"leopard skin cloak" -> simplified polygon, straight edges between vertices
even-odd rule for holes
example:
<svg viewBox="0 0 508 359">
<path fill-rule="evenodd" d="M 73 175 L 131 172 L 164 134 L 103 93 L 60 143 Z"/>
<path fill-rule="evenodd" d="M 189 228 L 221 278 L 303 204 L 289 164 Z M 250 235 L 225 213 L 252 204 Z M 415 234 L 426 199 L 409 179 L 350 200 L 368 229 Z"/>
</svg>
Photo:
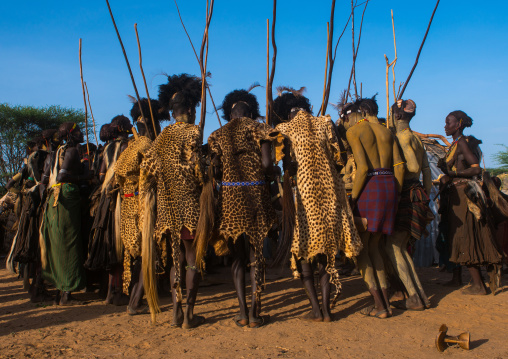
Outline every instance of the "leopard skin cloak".
<svg viewBox="0 0 508 359">
<path fill-rule="evenodd" d="M 353 214 L 349 205 L 344 184 L 337 171 L 336 164 L 341 164 L 339 145 L 329 117 L 315 117 L 301 110 L 291 121 L 280 124 L 274 129 L 290 140 L 292 158 L 298 163 L 296 186 L 294 191 L 296 204 L 296 221 L 291 251 L 292 253 L 291 266 L 295 276 L 299 276 L 296 263 L 299 259 L 312 260 L 317 254 L 324 254 L 327 258 L 327 271 L 330 275 L 330 281 L 340 291 L 339 273 L 335 267 L 335 256 L 340 248 L 348 257 L 357 256 L 362 248 L 361 240 L 354 224 Z"/>
<path fill-rule="evenodd" d="M 154 181 L 156 188 L 157 211 L 154 234 L 162 264 L 166 266 L 167 250 L 165 234 L 169 234 L 172 258 L 174 264 L 179 263 L 181 238 L 181 231 L 185 226 L 191 234 L 195 231 L 199 217 L 199 203 L 203 182 L 202 171 L 200 161 L 202 136 L 198 125 L 179 122 L 168 126 L 162 131 L 146 154 L 141 166 L 140 190 L 146 191 L 149 183 Z M 180 266 L 175 264 L 175 284 L 178 289 L 180 288 L 181 275 Z"/>
<path fill-rule="evenodd" d="M 218 237 L 214 245 L 217 255 L 224 255 L 228 253 L 227 242 L 230 237 L 235 242 L 244 232 L 254 249 L 256 258 L 256 279 L 259 289 L 262 290 L 263 280 L 264 258 L 262 252 L 264 239 L 272 227 L 277 221 L 276 213 L 272 205 L 268 184 L 264 182 L 265 177 L 262 167 L 261 142 L 265 140 L 271 140 L 268 135 L 273 129 L 265 124 L 260 123 L 249 118 L 238 118 L 230 121 L 220 129 L 211 134 L 208 140 L 210 151 L 215 155 L 219 157 L 222 165 L 222 182 L 217 205 L 217 219 Z M 245 183 L 253 184 L 262 181 L 260 185 L 245 185 Z M 244 185 L 231 185 L 240 183 Z"/>
<path fill-rule="evenodd" d="M 120 186 L 121 194 L 121 208 L 120 231 L 122 241 L 124 245 L 123 264 L 124 264 L 123 281 L 123 291 L 127 295 L 131 281 L 131 258 L 138 258 L 141 254 L 141 229 L 140 225 L 143 221 L 142 216 L 143 212 L 140 203 L 140 198 L 138 191 L 140 169 L 140 165 L 144 155 L 151 148 L 152 142 L 148 137 L 143 136 L 139 136 L 138 139 L 131 140 L 128 146 L 121 154 L 115 164 L 114 170 L 116 183 Z"/>
</svg>

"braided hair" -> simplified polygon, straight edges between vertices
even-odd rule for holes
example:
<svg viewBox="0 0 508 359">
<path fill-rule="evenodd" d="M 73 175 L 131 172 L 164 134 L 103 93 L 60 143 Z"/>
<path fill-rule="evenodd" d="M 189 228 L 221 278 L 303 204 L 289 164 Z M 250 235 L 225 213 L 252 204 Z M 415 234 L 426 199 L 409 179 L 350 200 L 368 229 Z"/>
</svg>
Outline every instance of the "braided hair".
<svg viewBox="0 0 508 359">
<path fill-rule="evenodd" d="M 76 130 L 80 130 L 80 128 L 78 124 L 74 122 L 65 122 L 59 126 L 58 133 L 58 135 L 61 141 L 64 140 L 69 143 L 72 139 L 72 132 Z"/>
<path fill-rule="evenodd" d="M 473 122 L 472 118 L 470 117 L 464 112 L 460 110 L 458 110 L 450 113 L 448 116 L 452 116 L 456 118 L 456 120 L 460 122 L 461 124 L 461 129 L 467 128 L 472 126 Z"/>
<path fill-rule="evenodd" d="M 128 117 L 127 117 L 123 115 L 116 115 L 111 121 L 111 127 L 115 127 L 118 131 L 119 132 L 128 133 L 132 133 L 132 126 L 131 122 Z"/>
<path fill-rule="evenodd" d="M 102 142 L 107 142 L 112 140 L 116 137 L 118 133 L 116 129 L 117 128 L 112 127 L 111 124 L 104 124 L 101 128 L 99 137 Z"/>
</svg>

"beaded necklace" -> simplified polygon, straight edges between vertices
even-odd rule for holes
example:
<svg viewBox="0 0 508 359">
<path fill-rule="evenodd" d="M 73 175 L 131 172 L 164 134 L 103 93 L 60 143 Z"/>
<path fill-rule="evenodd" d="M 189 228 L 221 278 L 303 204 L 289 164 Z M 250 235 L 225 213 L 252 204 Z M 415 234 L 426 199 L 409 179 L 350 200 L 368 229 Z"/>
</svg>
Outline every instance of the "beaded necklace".
<svg viewBox="0 0 508 359">
<path fill-rule="evenodd" d="M 365 121 L 368 122 L 370 122 L 366 119 L 363 119 L 359 121 L 355 124 L 358 124 Z"/>
<path fill-rule="evenodd" d="M 452 143 L 450 147 L 447 152 L 447 153 L 450 152 L 457 143 L 463 136 L 462 134 L 461 136 L 460 136 L 452 142 Z"/>
<path fill-rule="evenodd" d="M 451 153 L 452 155 L 452 152 L 455 148 L 457 144 L 457 142 L 463 137 L 462 135 L 453 141 L 446 153 L 445 159 L 446 158 L 448 158 Z"/>
</svg>

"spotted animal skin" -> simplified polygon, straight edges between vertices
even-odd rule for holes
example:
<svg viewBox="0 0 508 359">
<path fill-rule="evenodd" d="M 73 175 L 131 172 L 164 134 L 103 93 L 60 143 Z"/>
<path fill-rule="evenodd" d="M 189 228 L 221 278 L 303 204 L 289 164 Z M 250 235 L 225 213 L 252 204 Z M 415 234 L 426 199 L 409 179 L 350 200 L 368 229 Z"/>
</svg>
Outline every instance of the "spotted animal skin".
<svg viewBox="0 0 508 359">
<path fill-rule="evenodd" d="M 180 255 L 181 231 L 185 226 L 191 234 L 195 231 L 199 216 L 199 201 L 203 183 L 202 170 L 200 165 L 201 151 L 201 132 L 198 126 L 191 124 L 180 122 L 166 127 L 157 138 L 150 149 L 146 154 L 141 166 L 142 183 L 150 183 L 152 179 L 156 183 L 157 193 L 157 211 L 155 227 L 155 236 L 163 266 L 166 266 L 167 251 L 165 233 L 170 235 L 169 240 L 173 262 L 178 264 Z M 181 276 L 180 266 L 175 264 L 175 283 L 178 290 L 180 288 Z"/>
<path fill-rule="evenodd" d="M 290 140 L 292 158 L 297 162 L 296 186 L 294 190 L 297 211 L 295 228 L 291 251 L 292 255 L 291 264 L 295 277 L 299 277 L 296 262 L 301 259 L 311 261 L 319 254 L 326 254 L 327 262 L 326 270 L 330 275 L 330 281 L 340 291 L 339 273 L 335 267 L 335 256 L 340 248 L 349 257 L 358 255 L 362 247 L 361 241 L 354 223 L 353 215 L 347 199 L 345 188 L 337 170 L 336 164 L 341 164 L 339 145 L 329 117 L 315 117 L 301 110 L 291 121 L 279 124 L 275 130 Z"/>
<path fill-rule="evenodd" d="M 257 287 L 260 292 L 263 286 L 264 258 L 262 254 L 263 240 L 277 220 L 271 201 L 268 184 L 264 182 L 265 177 L 262 167 L 261 142 L 271 139 L 267 136 L 272 129 L 268 126 L 248 118 L 238 118 L 230 121 L 220 129 L 210 135 L 208 142 L 211 153 L 220 159 L 222 172 L 222 181 L 228 185 L 222 185 L 219 192 L 217 216 L 218 239 L 214 244 L 216 251 L 220 256 L 228 253 L 227 242 L 230 237 L 235 242 L 244 232 L 247 237 L 255 252 L 256 262 L 255 266 Z"/>
<path fill-rule="evenodd" d="M 131 140 L 126 148 L 121 154 L 115 164 L 115 177 L 116 183 L 121 187 L 121 209 L 120 230 L 122 241 L 124 245 L 124 254 L 123 291 L 127 295 L 131 281 L 131 259 L 138 258 L 141 254 L 141 231 L 140 224 L 143 223 L 142 215 L 143 211 L 139 202 L 140 196 L 136 194 L 139 190 L 140 165 L 144 154 L 148 151 L 152 144 L 151 140 L 145 136 L 141 136 L 136 140 Z"/>
</svg>

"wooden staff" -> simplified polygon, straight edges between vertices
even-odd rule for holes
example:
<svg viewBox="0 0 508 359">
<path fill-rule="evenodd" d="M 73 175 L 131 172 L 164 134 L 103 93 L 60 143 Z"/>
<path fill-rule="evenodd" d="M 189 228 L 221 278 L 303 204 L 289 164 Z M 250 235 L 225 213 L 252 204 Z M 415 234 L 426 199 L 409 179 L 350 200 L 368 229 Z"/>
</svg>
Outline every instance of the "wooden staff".
<svg viewBox="0 0 508 359">
<path fill-rule="evenodd" d="M 140 112 L 143 118 L 145 117 L 142 108 L 139 94 L 137 88 L 128 59 L 122 40 L 117 27 L 116 24 L 112 11 L 108 0 L 106 0 L 107 5 L 116 33 L 122 49 L 123 53 L 129 72 L 136 96 Z M 148 127 L 145 121 L 145 127 L 148 134 Z"/>
<path fill-rule="evenodd" d="M 99 145 L 98 140 L 96 132 L 96 126 L 92 109 L 89 97 L 89 93 L 88 91 L 86 82 L 84 82 L 84 84 L 88 101 L 88 106 L 89 106 L 92 119 L 93 123 L 93 127 L 94 137 L 95 137 L 97 146 Z"/>
<path fill-rule="evenodd" d="M 200 129 L 203 130 L 205 125 L 206 109 L 206 72 L 207 68 L 208 46 L 208 40 L 209 28 L 213 13 L 214 0 L 207 1 L 206 23 L 203 37 L 200 54 L 200 60 L 202 72 L 202 85 L 201 108 L 201 116 L 199 124 Z"/>
<path fill-rule="evenodd" d="M 328 60 L 330 49 L 330 24 L 331 23 L 327 22 L 327 48 L 326 52 L 325 71 L 324 82 L 323 95 L 322 104 L 320 109 L 318 113 L 318 117 L 320 115 L 324 115 L 324 109 L 327 85 L 328 67 Z"/>
<path fill-rule="evenodd" d="M 394 24 L 393 11 L 391 9 L 392 28 L 394 41 L 394 47 L 395 59 L 390 64 L 388 59 L 385 54 L 385 58 L 387 65 L 387 72 L 390 67 L 392 68 L 393 86 L 394 98 L 396 102 L 397 96 L 395 92 L 395 73 L 394 69 L 398 59 L 397 54 L 396 41 Z M 393 120 L 393 113 L 391 117 L 390 114 L 389 91 L 387 86 L 386 92 L 387 90 L 387 111 L 386 124 L 387 128 L 395 127 Z M 387 85 L 388 87 L 388 71 L 386 76 Z"/>
<path fill-rule="evenodd" d="M 418 52 L 417 55 L 415 62 L 407 79 L 405 82 L 403 87 L 401 91 L 397 97 L 397 99 L 401 99 L 403 95 L 407 85 L 409 82 L 416 67 L 417 66 L 420 55 L 425 42 L 435 13 L 439 4 L 440 0 L 438 0 L 436 4 L 431 17 L 425 34 Z"/>
<path fill-rule="evenodd" d="M 145 88 L 147 94 L 147 98 L 149 106 L 152 123 L 155 136 L 156 138 L 158 134 L 156 129 L 154 117 L 151 104 L 151 100 L 148 89 L 144 72 L 142 65 L 142 55 L 139 37 L 137 29 L 137 23 L 135 23 L 134 26 L 137 41 L 139 57 L 139 64 Z M 146 121 L 145 124 L 146 126 Z"/>
<path fill-rule="evenodd" d="M 174 0 L 181 23 L 184 30 L 187 36 L 192 48 L 199 66 L 200 66 L 200 71 L 202 72 L 203 71 L 201 62 L 200 61 L 192 41 L 189 34 L 188 33 L 185 26 L 176 0 Z M 210 88 L 207 83 L 206 87 L 214 108 L 215 114 L 216 112 L 217 117 L 220 127 L 222 127 L 221 121 L 214 101 L 211 93 Z"/>
<path fill-rule="evenodd" d="M 355 65 L 356 61 L 355 50 L 355 36 L 354 31 L 355 27 L 354 18 L 355 17 L 354 10 L 353 0 L 351 0 L 352 20 L 352 53 L 353 57 L 351 73 L 350 82 L 352 76 L 353 80 L 353 84 L 355 88 L 355 98 L 357 98 L 356 83 Z"/>
<path fill-rule="evenodd" d="M 392 66 L 392 70 L 393 88 L 393 92 L 395 100 L 397 98 L 395 90 L 395 81 L 396 83 L 395 76 L 395 67 L 398 56 L 397 55 L 396 39 L 395 32 L 394 22 L 393 9 L 391 9 L 392 28 L 393 32 L 394 45 L 395 61 L 393 65 Z"/>
<path fill-rule="evenodd" d="M 353 1 L 351 2 L 352 8 L 351 18 L 352 20 L 352 32 L 353 54 L 353 62 L 349 80 L 347 91 L 346 93 L 349 94 L 350 87 L 352 79 L 353 83 L 355 92 L 355 97 L 358 98 L 356 79 L 356 68 L 355 70 L 356 60 L 360 44 L 363 24 L 364 16 L 367 6 L 370 0 L 365 1 L 365 6 L 362 15 L 360 27 L 359 34 L 358 42 L 356 46 L 356 51 L 355 49 L 354 40 L 355 42 L 354 29 L 354 9 L 358 6 L 353 6 Z"/>
<path fill-rule="evenodd" d="M 324 108 L 323 113 L 325 113 L 329 100 L 329 96 L 331 87 L 331 83 L 334 65 L 337 53 L 338 44 L 343 36 L 351 18 L 351 13 L 343 29 L 343 30 L 336 43 L 333 55 L 330 51 L 329 58 L 329 67 L 327 84 L 326 95 L 324 103 Z M 330 21 L 330 37 L 329 41 L 331 46 L 333 40 L 334 24 L 334 18 L 335 0 L 333 0 L 332 3 Z"/>
<path fill-rule="evenodd" d="M 272 91 L 275 72 L 276 67 L 277 49 L 275 38 L 276 13 L 277 0 L 273 0 L 273 11 L 272 30 L 272 34 L 271 38 L 273 50 L 272 61 L 269 85 L 268 91 L 269 97 L 269 111 L 267 115 L 269 120 L 267 124 L 272 125 L 271 113 L 273 108 L 273 93 Z"/>
<path fill-rule="evenodd" d="M 390 63 L 388 58 L 385 53 L 384 57 L 385 57 L 386 62 L 386 102 L 387 106 L 386 111 L 386 127 L 389 128 L 389 122 L 390 124 L 389 116 L 390 110 L 389 91 L 389 70 L 392 65 L 396 62 L 397 58 L 396 58 Z"/>
<path fill-rule="evenodd" d="M 82 87 L 83 97 L 85 109 L 85 130 L 87 146 L 87 154 L 89 154 L 89 146 L 88 131 L 87 110 L 87 104 L 86 100 L 84 83 L 83 79 L 82 62 L 82 55 L 81 57 L 82 51 L 82 40 L 80 37 L 79 42 L 79 54 L 80 74 Z M 89 167 L 91 165 L 89 160 Z"/>
<path fill-rule="evenodd" d="M 266 72 L 267 70 L 266 77 L 266 111 L 265 120 L 266 124 L 269 124 L 269 112 L 270 108 L 269 97 L 270 73 L 269 53 L 270 51 L 270 36 L 269 19 L 267 19 L 267 58 L 266 63 L 267 67 Z"/>
</svg>

